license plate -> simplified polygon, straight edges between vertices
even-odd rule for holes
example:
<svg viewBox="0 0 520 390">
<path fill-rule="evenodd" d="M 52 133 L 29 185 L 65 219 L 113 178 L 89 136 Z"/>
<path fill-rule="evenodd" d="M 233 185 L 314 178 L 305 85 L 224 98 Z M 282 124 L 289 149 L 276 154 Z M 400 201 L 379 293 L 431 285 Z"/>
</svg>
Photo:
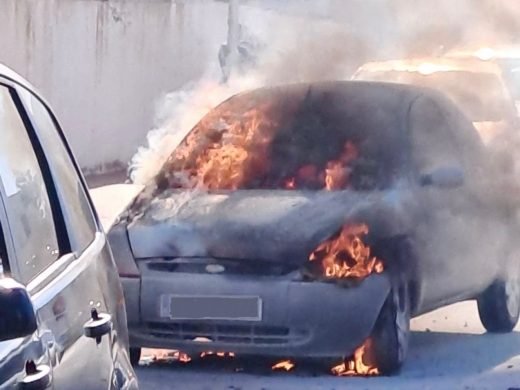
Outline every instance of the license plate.
<svg viewBox="0 0 520 390">
<path fill-rule="evenodd" d="M 232 320 L 255 321 L 261 321 L 262 317 L 262 301 L 260 297 L 256 296 L 201 296 L 170 295 L 162 297 L 161 312 L 161 316 L 179 320 Z"/>
</svg>

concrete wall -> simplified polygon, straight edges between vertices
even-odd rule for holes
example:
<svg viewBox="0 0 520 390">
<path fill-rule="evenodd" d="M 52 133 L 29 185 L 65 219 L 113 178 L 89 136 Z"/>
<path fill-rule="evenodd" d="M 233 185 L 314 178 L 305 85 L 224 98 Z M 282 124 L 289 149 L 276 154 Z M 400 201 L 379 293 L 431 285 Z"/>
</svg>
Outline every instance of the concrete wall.
<svg viewBox="0 0 520 390">
<path fill-rule="evenodd" d="M 146 133 L 152 127 L 154 106 L 162 94 L 176 89 L 191 80 L 198 78 L 210 62 L 215 61 L 219 45 L 225 40 L 227 31 L 227 4 L 215 1 L 191 0 L 0 0 L 0 61 L 13 68 L 32 82 L 49 100 L 56 112 L 81 165 L 89 169 L 106 168 L 116 161 L 126 163 L 140 145 L 144 143 Z"/>
</svg>

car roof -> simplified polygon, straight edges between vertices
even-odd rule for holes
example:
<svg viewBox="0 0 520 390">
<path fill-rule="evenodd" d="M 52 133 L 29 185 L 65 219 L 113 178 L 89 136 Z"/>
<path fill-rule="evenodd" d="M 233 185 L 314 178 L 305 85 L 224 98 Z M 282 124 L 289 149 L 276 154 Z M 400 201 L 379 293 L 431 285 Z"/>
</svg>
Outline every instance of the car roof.
<svg viewBox="0 0 520 390">
<path fill-rule="evenodd" d="M 0 64 L 0 77 L 7 79 L 16 83 L 26 88 L 34 91 L 35 89 L 29 82 L 16 72 L 7 66 L 1 63 Z"/>
<path fill-rule="evenodd" d="M 516 45 L 492 45 L 488 46 L 469 46 L 451 49 L 443 56 L 451 58 L 475 58 L 484 61 L 490 61 L 504 59 L 516 59 L 520 60 L 520 46 Z"/>
<path fill-rule="evenodd" d="M 26 89 L 39 99 L 42 103 L 48 107 L 50 106 L 47 100 L 39 93 L 38 89 L 33 86 L 32 84 L 19 74 L 4 64 L 0 62 L 0 81 L 3 79 L 16 84 Z"/>
<path fill-rule="evenodd" d="M 413 72 L 423 73 L 424 75 L 440 72 L 457 71 L 479 73 L 488 73 L 500 76 L 502 71 L 499 66 L 491 62 L 485 62 L 473 57 L 453 58 L 426 57 L 422 58 L 394 60 L 378 62 L 370 62 L 363 65 L 359 68 L 358 72 L 386 72 L 390 71 Z"/>
<path fill-rule="evenodd" d="M 338 114 L 349 116 L 353 118 L 362 116 L 362 110 L 366 113 L 372 112 L 374 106 L 378 106 L 378 112 L 391 114 L 397 117 L 397 112 L 401 110 L 407 113 L 410 105 L 420 97 L 429 97 L 443 106 L 450 105 L 458 109 L 455 105 L 440 92 L 433 89 L 408 84 L 392 83 L 373 81 L 352 81 L 338 80 L 334 81 L 289 84 L 270 87 L 264 87 L 239 93 L 233 96 L 210 111 L 207 116 L 213 115 L 222 110 L 227 110 L 228 104 L 240 106 L 240 102 L 256 102 L 256 104 L 274 99 L 300 101 L 315 107 L 316 102 L 324 102 L 324 107 L 327 106 L 329 111 L 336 109 L 330 101 L 334 101 L 339 105 L 344 104 L 343 108 L 338 109 Z M 400 123 L 396 125 L 396 130 L 403 131 L 406 124 Z M 374 115 L 370 114 L 365 119 L 374 121 Z"/>
</svg>

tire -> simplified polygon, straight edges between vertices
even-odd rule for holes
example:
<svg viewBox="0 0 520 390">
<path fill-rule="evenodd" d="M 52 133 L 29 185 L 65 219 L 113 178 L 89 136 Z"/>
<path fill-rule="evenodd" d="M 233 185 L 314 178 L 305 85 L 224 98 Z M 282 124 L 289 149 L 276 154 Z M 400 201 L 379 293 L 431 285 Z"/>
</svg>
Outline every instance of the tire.
<svg viewBox="0 0 520 390">
<path fill-rule="evenodd" d="M 410 334 L 410 298 L 408 286 L 403 283 L 398 288 L 393 288 L 383 306 L 375 325 L 372 333 L 373 349 L 373 357 L 381 375 L 392 375 L 398 373 L 404 362 L 407 356 Z"/>
<path fill-rule="evenodd" d="M 513 273 L 505 280 L 497 280 L 478 297 L 477 301 L 479 316 L 483 325 L 488 332 L 497 333 L 507 333 L 512 331 L 515 327 L 518 321 L 520 314 L 520 285 L 517 273 Z"/>
<path fill-rule="evenodd" d="M 137 366 L 139 363 L 141 355 L 141 348 L 130 348 L 130 359 L 131 363 L 133 366 Z"/>
</svg>

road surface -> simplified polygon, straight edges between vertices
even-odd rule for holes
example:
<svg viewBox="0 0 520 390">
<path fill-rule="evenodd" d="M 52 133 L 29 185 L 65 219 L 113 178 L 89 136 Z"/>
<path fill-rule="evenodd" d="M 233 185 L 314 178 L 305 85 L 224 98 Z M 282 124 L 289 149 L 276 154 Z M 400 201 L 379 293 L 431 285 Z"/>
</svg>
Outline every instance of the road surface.
<svg viewBox="0 0 520 390">
<path fill-rule="evenodd" d="M 252 359 L 199 359 L 186 364 L 178 362 L 150 362 L 150 358 L 145 357 L 137 369 L 141 387 L 145 389 L 160 390 L 172 389 L 195 390 L 263 390 L 281 389 L 285 390 L 394 389 L 404 390 L 411 389 L 459 389 L 520 390 L 520 326 L 514 333 L 503 335 L 486 334 L 479 320 L 475 302 L 465 302 L 441 309 L 415 319 L 411 322 L 413 331 L 408 359 L 400 375 L 392 378 L 339 378 L 330 376 L 319 364 L 296 363 L 296 368 L 290 372 L 271 372 L 267 361 Z M 148 355 L 155 352 L 147 351 Z"/>
</svg>

